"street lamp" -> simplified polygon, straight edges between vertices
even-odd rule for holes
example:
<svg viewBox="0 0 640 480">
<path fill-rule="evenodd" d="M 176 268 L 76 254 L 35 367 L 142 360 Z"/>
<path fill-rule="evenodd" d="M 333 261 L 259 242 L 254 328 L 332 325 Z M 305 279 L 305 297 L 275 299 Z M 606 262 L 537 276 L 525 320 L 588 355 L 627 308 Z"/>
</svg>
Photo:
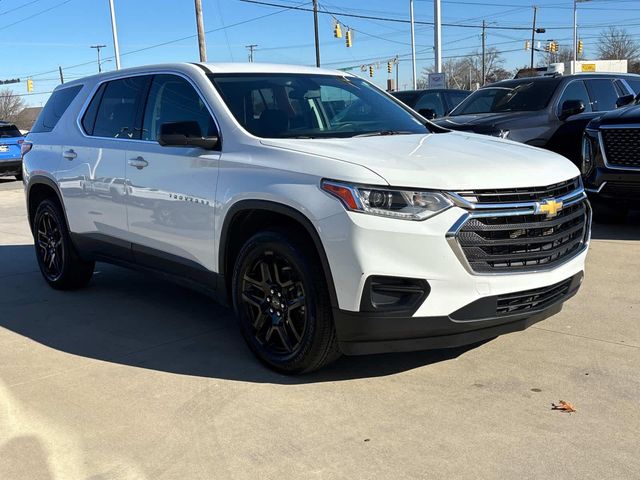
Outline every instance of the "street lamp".
<svg viewBox="0 0 640 480">
<path fill-rule="evenodd" d="M 573 11 L 574 15 L 573 36 L 573 61 L 571 67 L 571 74 L 575 73 L 575 68 L 577 60 L 577 42 L 578 44 L 577 35 L 577 3 L 584 3 L 592 0 L 574 0 L 573 4 L 574 8 Z"/>
</svg>

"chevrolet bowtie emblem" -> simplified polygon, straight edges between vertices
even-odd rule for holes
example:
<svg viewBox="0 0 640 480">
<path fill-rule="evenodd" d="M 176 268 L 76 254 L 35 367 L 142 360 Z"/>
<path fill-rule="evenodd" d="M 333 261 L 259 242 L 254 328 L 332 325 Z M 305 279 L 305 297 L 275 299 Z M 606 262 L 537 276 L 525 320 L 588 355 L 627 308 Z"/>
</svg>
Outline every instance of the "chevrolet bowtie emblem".
<svg viewBox="0 0 640 480">
<path fill-rule="evenodd" d="M 557 201 L 553 199 L 548 199 L 550 200 L 545 200 L 536 204 L 536 214 L 545 214 L 548 218 L 552 218 L 557 216 L 558 212 L 562 210 L 563 206 L 563 201 Z"/>
</svg>

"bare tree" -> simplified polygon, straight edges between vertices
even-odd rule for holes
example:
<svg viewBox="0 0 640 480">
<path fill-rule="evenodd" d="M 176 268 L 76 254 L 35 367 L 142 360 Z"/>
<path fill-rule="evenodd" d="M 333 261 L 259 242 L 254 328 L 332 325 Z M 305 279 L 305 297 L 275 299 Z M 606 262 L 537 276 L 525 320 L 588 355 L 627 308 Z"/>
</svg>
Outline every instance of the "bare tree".
<svg viewBox="0 0 640 480">
<path fill-rule="evenodd" d="M 446 75 L 447 83 L 450 88 L 467 88 L 472 89 L 476 83 L 481 84 L 482 68 L 482 54 L 475 51 L 475 53 L 459 58 L 451 58 L 443 62 L 443 71 Z M 485 83 L 491 83 L 513 77 L 512 72 L 503 69 L 504 61 L 499 51 L 495 48 L 489 48 L 485 53 Z M 427 74 L 434 71 L 434 66 L 426 68 L 423 72 L 423 76 L 422 80 L 426 83 Z"/>
<path fill-rule="evenodd" d="M 640 56 L 640 45 L 624 28 L 609 27 L 609 29 L 601 32 L 597 47 L 599 58 L 607 60 L 622 59 L 627 59 L 631 63 L 637 60 Z"/>
<path fill-rule="evenodd" d="M 542 62 L 538 62 L 538 66 L 543 67 L 548 66 L 553 63 L 563 63 L 573 61 L 573 52 L 571 47 L 561 47 L 557 53 L 549 52 L 545 52 Z M 583 60 L 583 54 L 579 54 L 577 58 L 579 60 Z"/>
<path fill-rule="evenodd" d="M 13 91 L 7 88 L 0 90 L 0 121 L 14 122 L 18 115 L 25 107 L 25 103 L 22 97 L 14 95 Z"/>
</svg>

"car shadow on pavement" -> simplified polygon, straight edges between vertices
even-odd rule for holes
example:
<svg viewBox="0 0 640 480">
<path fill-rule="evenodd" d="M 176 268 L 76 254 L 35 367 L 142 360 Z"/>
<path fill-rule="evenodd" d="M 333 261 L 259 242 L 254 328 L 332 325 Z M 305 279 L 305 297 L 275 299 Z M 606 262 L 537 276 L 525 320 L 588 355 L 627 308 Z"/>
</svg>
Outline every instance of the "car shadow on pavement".
<svg viewBox="0 0 640 480">
<path fill-rule="evenodd" d="M 632 211 L 627 217 L 625 223 L 614 224 L 610 224 L 594 222 L 592 226 L 592 238 L 602 240 L 640 240 L 640 211 Z"/>
<path fill-rule="evenodd" d="M 263 383 L 294 384 L 334 381 L 390 375 L 458 357 L 479 344 L 451 349 L 342 358 L 319 372 L 293 377 L 277 374 L 260 364 L 244 344 L 231 311 L 200 294 L 155 277 L 104 264 L 97 264 L 96 274 L 87 288 L 71 292 L 62 292 L 51 289 L 42 278 L 37 268 L 32 245 L 2 245 L 0 249 L 0 301 L 0 326 L 58 351 L 98 360 L 177 374 Z"/>
</svg>

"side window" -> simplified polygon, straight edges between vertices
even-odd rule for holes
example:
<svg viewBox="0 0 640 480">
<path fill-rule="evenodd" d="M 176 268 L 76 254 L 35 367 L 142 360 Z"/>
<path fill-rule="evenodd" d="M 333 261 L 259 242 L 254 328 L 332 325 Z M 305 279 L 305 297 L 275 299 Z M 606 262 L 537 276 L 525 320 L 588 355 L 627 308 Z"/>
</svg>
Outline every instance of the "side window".
<svg viewBox="0 0 640 480">
<path fill-rule="evenodd" d="M 466 98 L 469 94 L 460 92 L 453 92 L 449 94 L 450 111 L 451 110 L 452 110 Z"/>
<path fill-rule="evenodd" d="M 619 95 L 618 95 L 611 79 L 590 79 L 586 81 L 591 97 L 593 101 L 592 106 L 593 111 L 608 111 L 616 108 L 616 101 Z"/>
<path fill-rule="evenodd" d="M 445 112 L 445 108 L 440 93 L 431 92 L 433 93 L 426 92 L 419 100 L 413 110 L 419 111 L 423 109 L 429 109 L 434 111 L 438 117 L 444 116 Z"/>
<path fill-rule="evenodd" d="M 94 95 L 89 105 L 86 110 L 81 123 L 86 134 L 89 135 L 93 135 L 94 126 L 98 110 L 106 86 L 107 85 L 103 83 L 98 89 Z"/>
<path fill-rule="evenodd" d="M 626 80 L 626 81 L 633 90 L 636 95 L 640 94 L 640 79 L 633 78 L 629 77 L 628 77 L 624 79 Z"/>
<path fill-rule="evenodd" d="M 631 94 L 633 94 L 633 91 L 630 91 L 628 87 L 625 85 L 623 81 L 619 79 L 615 79 L 613 82 L 616 92 L 619 97 Z"/>
<path fill-rule="evenodd" d="M 566 88 L 563 93 L 559 101 L 558 106 L 558 114 L 562 108 L 563 103 L 568 100 L 578 100 L 582 101 L 585 106 L 585 112 L 592 112 L 591 101 L 586 88 L 582 80 L 578 80 L 576 81 L 571 81 Z"/>
<path fill-rule="evenodd" d="M 112 81 L 107 83 L 98 108 L 92 135 L 102 137 L 133 139 L 140 139 L 140 134 L 137 119 L 144 91 L 149 80 L 149 76 L 137 76 Z"/>
<path fill-rule="evenodd" d="M 55 91 L 51 96 L 43 109 L 40 113 L 31 131 L 34 133 L 40 133 L 52 131 L 70 104 L 75 98 L 81 89 L 81 85 L 65 88 Z"/>
<path fill-rule="evenodd" d="M 190 128 L 193 127 L 193 132 L 188 132 L 195 136 L 217 136 L 218 134 L 215 123 L 208 110 L 206 105 L 191 84 L 183 78 L 175 75 L 164 74 L 154 76 L 149 93 L 144 116 L 142 140 L 157 140 L 161 125 L 165 123 L 184 122 L 191 122 Z"/>
</svg>

